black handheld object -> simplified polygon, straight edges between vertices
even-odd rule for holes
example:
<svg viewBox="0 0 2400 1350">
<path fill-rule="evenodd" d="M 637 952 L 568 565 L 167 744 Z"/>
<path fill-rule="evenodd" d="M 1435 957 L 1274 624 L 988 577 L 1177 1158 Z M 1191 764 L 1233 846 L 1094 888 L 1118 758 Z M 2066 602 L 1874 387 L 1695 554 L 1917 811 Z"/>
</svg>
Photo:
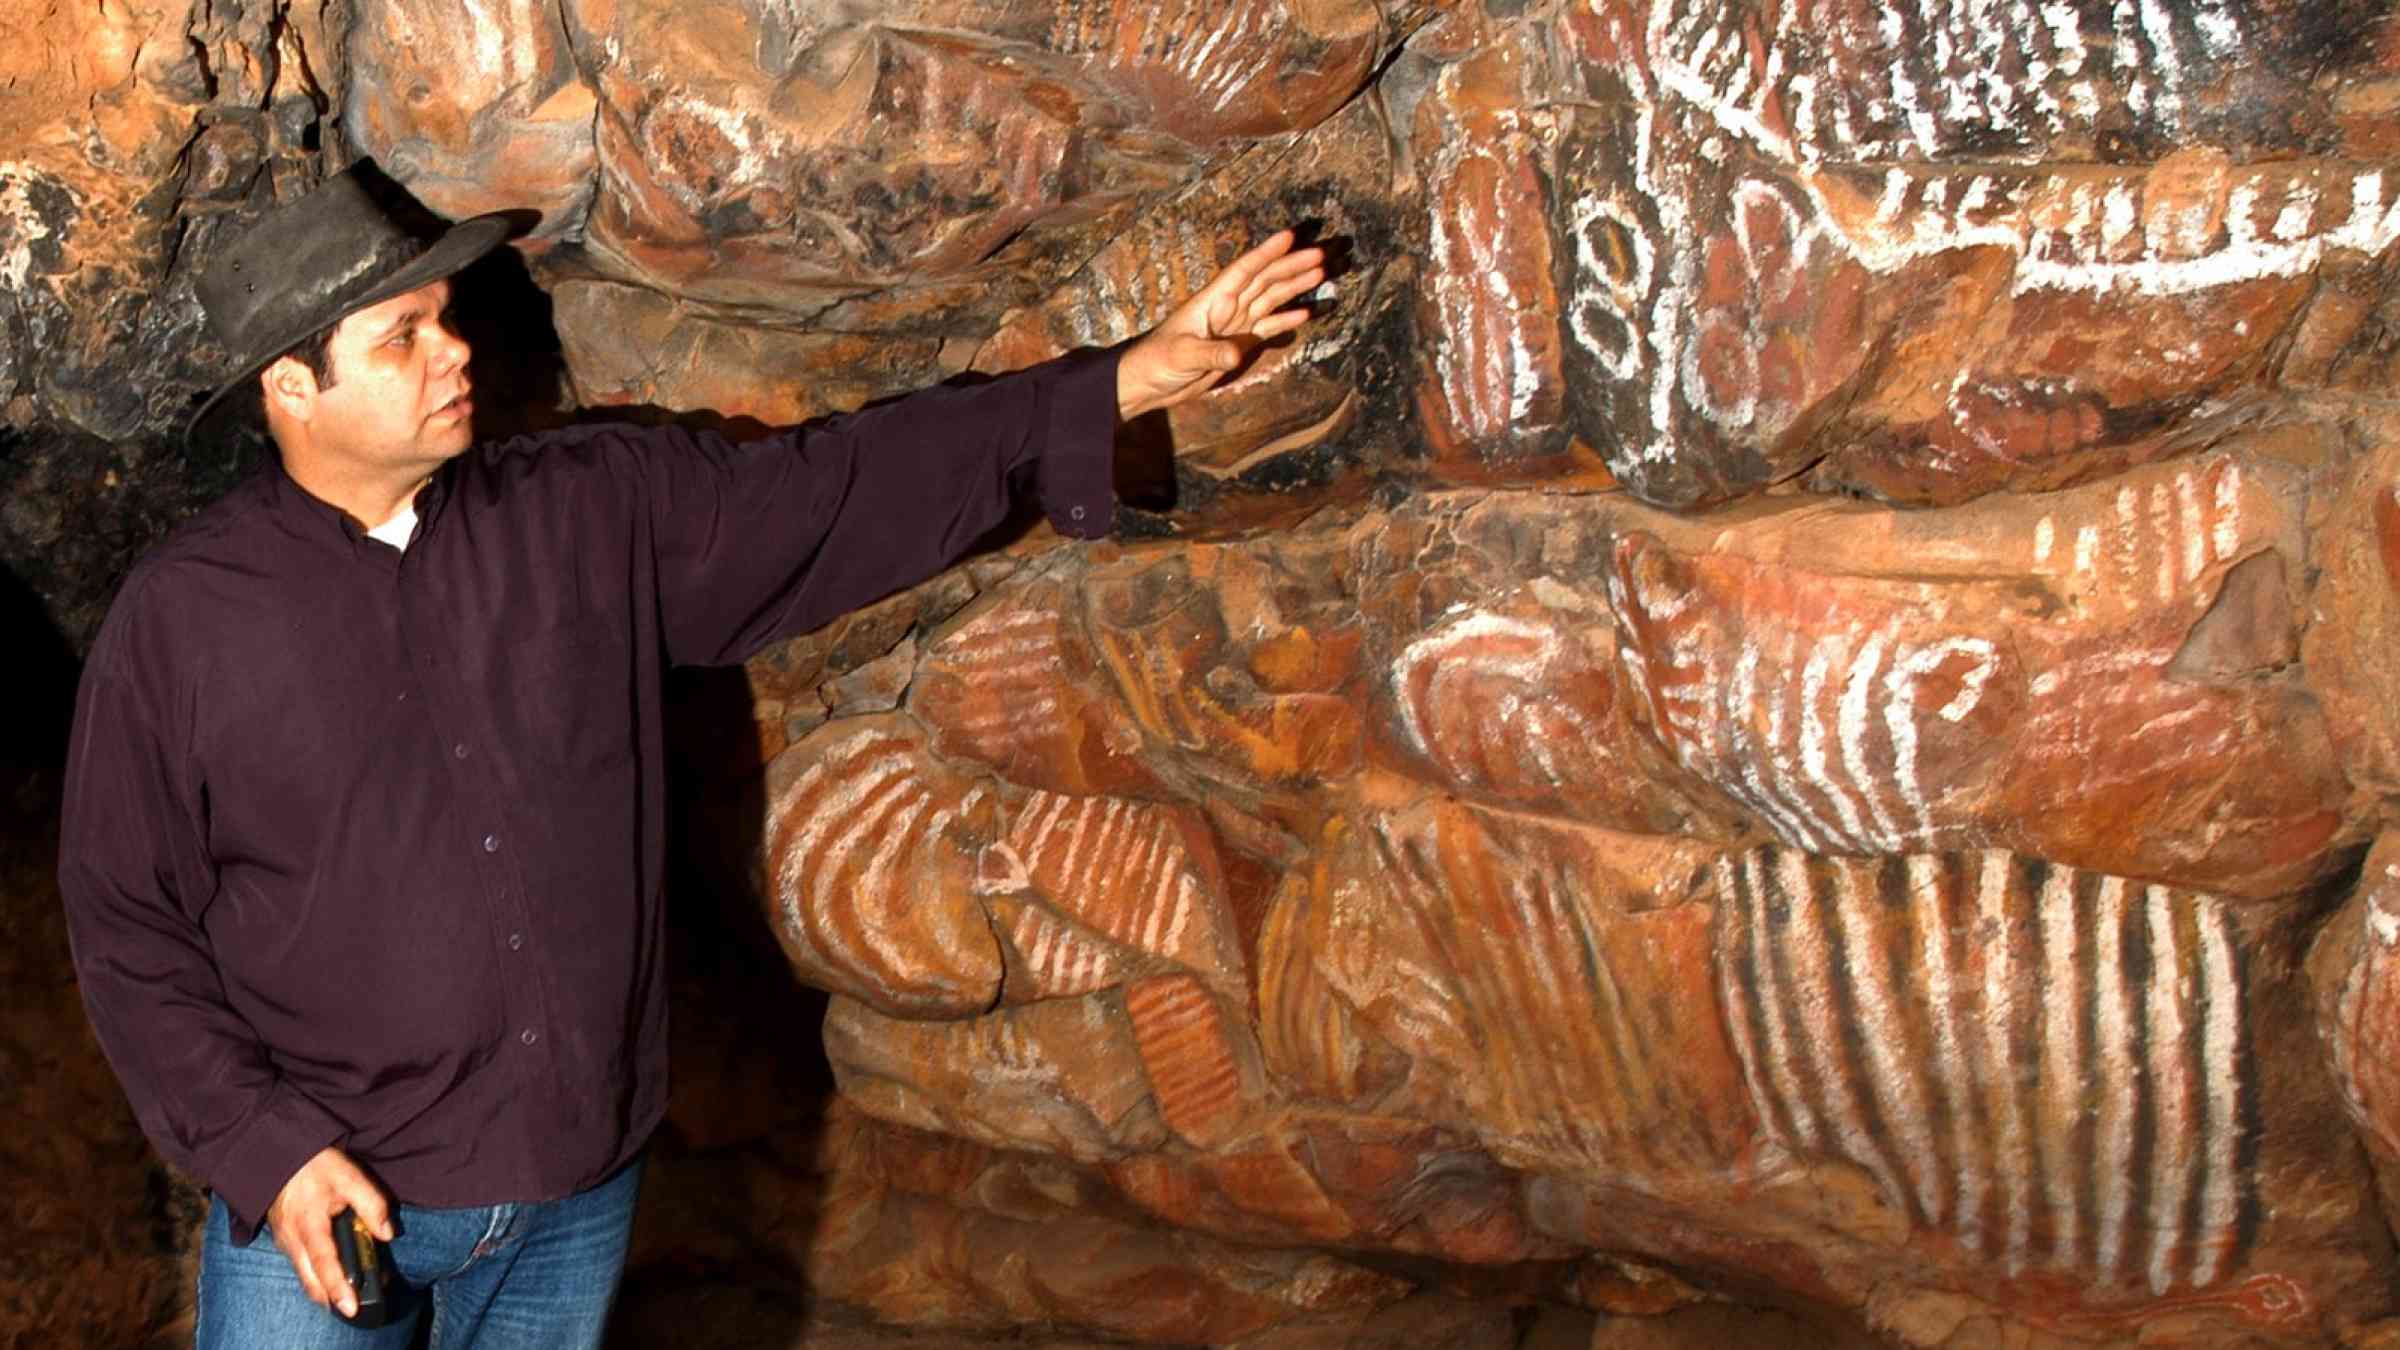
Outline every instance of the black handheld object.
<svg viewBox="0 0 2400 1350">
<path fill-rule="evenodd" d="M 332 1218 L 332 1235 L 345 1276 L 349 1282 L 357 1302 L 357 1312 L 343 1319 L 362 1328 L 378 1328 L 386 1325 L 394 1318 L 397 1300 L 388 1251 L 352 1210 L 344 1210 Z"/>
</svg>

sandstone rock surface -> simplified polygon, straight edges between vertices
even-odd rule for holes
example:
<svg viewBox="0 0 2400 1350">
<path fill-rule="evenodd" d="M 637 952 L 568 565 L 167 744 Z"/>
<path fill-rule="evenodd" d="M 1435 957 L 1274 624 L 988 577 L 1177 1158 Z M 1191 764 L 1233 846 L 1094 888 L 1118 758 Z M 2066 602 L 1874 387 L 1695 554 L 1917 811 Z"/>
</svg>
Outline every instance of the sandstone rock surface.
<svg viewBox="0 0 2400 1350">
<path fill-rule="evenodd" d="M 1034 633 L 1025 655 L 1063 677 L 1037 694 L 1001 679 L 908 705 L 1009 801 L 1007 868 L 984 867 L 985 913 L 1021 952 L 1032 1009 L 1083 1007 L 1090 1080 L 1057 1063 L 1059 1039 L 1013 1008 L 967 1017 L 943 1034 L 836 1006 L 831 1056 L 867 1111 L 1006 1148 L 1042 1147 L 1102 1170 L 1120 1194 L 1184 1225 L 1289 1247 L 1325 1242 L 1518 1262 L 1558 1249 L 1640 1252 L 1702 1282 L 1757 1278 L 1930 1344 L 1979 1319 L 2061 1336 L 2311 1341 L 2384 1314 L 2390 1238 L 2358 1128 L 2390 1136 L 2379 897 L 2351 911 L 2357 957 L 2319 956 L 2322 1016 L 2299 969 L 2312 885 L 2339 875 L 2382 811 L 2349 785 L 2298 651 L 2320 521 L 2341 520 L 2348 468 L 2234 448 L 2142 468 L 2087 487 L 1912 513 L 1798 498 L 1720 515 L 1672 516 L 1619 498 L 1452 492 L 1239 541 L 1075 550 L 968 608 L 923 660 L 983 634 Z M 1474 1219 L 1426 1230 L 1411 1201 L 1332 1161 L 1326 1132 L 1392 1138 L 1432 1129 Z M 1008 764 L 1074 764 L 940 729 L 996 724 L 1013 705 L 1040 737 L 1051 696 L 1081 724 L 1113 727 L 1104 758 L 1138 798 L 1044 774 L 1018 788 Z M 1082 924 L 1047 917 L 1080 885 Z"/>
</svg>

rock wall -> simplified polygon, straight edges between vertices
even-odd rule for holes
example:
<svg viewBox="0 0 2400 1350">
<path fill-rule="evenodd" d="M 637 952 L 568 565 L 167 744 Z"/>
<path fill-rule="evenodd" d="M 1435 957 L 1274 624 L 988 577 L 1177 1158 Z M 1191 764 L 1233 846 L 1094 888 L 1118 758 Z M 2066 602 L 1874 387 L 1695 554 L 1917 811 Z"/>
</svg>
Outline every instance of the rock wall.
<svg viewBox="0 0 2400 1350">
<path fill-rule="evenodd" d="M 1157 1342 L 1333 1343 L 1423 1288 L 1505 1290 L 1637 1317 L 1713 1297 L 1778 1300 L 1906 1344 L 2317 1344 L 2394 1337 L 2400 1026 L 2400 662 L 2400 425 L 2392 401 L 2400 161 L 2400 33 L 2386 4 L 2255 0 L 1134 0 L 532 5 L 381 0 L 239 11 L 166 4 L 15 21 L 58 52 L 2 106 L 26 148 L 0 166 L 0 394 L 48 484 L 37 542 L 130 481 L 147 520 L 205 484 L 157 438 L 205 367 L 182 283 L 224 224 L 363 151 L 446 212 L 537 208 L 522 254 L 553 308 L 573 404 L 776 422 L 1140 332 L 1252 236 L 1303 220 L 1346 255 L 1315 322 L 1206 398 L 1127 429 L 1127 453 L 1175 452 L 1110 543 L 1068 546 L 1037 527 L 996 553 L 751 663 L 741 733 L 691 753 L 733 862 L 797 979 L 833 992 L 823 1043 L 841 1087 L 806 1204 L 760 1202 L 750 1237 L 819 1294 L 907 1325 L 1080 1331 Z"/>
</svg>

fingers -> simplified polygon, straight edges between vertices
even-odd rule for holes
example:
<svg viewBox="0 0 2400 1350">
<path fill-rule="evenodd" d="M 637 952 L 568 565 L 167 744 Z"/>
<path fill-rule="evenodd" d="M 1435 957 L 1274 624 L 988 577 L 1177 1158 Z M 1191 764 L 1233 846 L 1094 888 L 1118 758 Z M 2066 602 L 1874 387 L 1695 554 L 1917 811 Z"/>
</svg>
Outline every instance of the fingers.
<svg viewBox="0 0 2400 1350">
<path fill-rule="evenodd" d="M 389 1242 L 396 1236 L 391 1224 L 389 1202 L 378 1187 L 354 1166 L 349 1171 L 349 1182 L 340 1188 L 343 1205 L 355 1211 L 370 1232 L 383 1241 Z"/>
<path fill-rule="evenodd" d="M 1128 417 L 1184 401 L 1212 387 L 1245 362 L 1258 344 L 1296 330 L 1313 315 L 1305 308 L 1285 308 L 1296 299 L 1323 284 L 1328 274 L 1326 249 L 1319 247 L 1295 248 L 1295 234 L 1289 229 L 1276 232 L 1225 267 L 1125 354 L 1119 365 L 1119 412 Z"/>
<path fill-rule="evenodd" d="M 1322 269 L 1312 268 L 1268 289 L 1259 296 L 1246 315 L 1246 328 L 1255 336 L 1262 338 L 1274 335 L 1266 331 L 1265 325 L 1272 321 L 1281 323 L 1274 332 L 1287 331 L 1310 316 L 1307 308 L 1285 310 L 1286 305 L 1316 289 L 1326 279 Z"/>
<path fill-rule="evenodd" d="M 1288 297 L 1311 288 L 1322 281 L 1326 255 L 1322 248 L 1312 247 L 1285 254 L 1248 277 L 1240 294 L 1241 308 L 1248 309 L 1258 304 L 1267 293 L 1279 290 Z M 1291 284 L 1295 279 L 1316 272 L 1316 280 L 1294 289 Z"/>
<path fill-rule="evenodd" d="M 355 1303 L 331 1239 L 332 1212 L 327 1206 L 328 1197 L 312 1188 L 298 1195 L 289 1184 L 270 1214 L 268 1225 L 279 1249 L 285 1254 L 309 1299 L 321 1306 L 341 1306 L 345 1312 L 355 1311 Z"/>
<path fill-rule="evenodd" d="M 1274 266 L 1254 277 L 1242 292 L 1229 326 L 1221 331 L 1228 334 L 1253 330 L 1259 322 L 1281 310 L 1288 302 L 1318 287 L 1326 278 L 1321 250 L 1311 249 L 1285 256 Z"/>
<path fill-rule="evenodd" d="M 1302 309 L 1291 309 L 1274 314 L 1254 325 L 1252 332 L 1255 337 L 1263 342 L 1298 328 L 1312 317 L 1309 311 Z"/>
<path fill-rule="evenodd" d="M 1239 296 L 1227 291 L 1220 291 L 1209 297 L 1204 316 L 1203 333 L 1213 336 L 1220 336 L 1239 331 L 1243 310 Z"/>
<path fill-rule="evenodd" d="M 1297 236 L 1288 227 L 1271 235 L 1237 258 L 1222 271 L 1220 277 L 1233 283 L 1231 288 L 1238 292 L 1247 287 L 1251 280 L 1290 253 Z"/>
<path fill-rule="evenodd" d="M 286 1247 L 313 1300 L 321 1304 L 331 1303 L 346 1315 L 356 1314 L 355 1296 L 344 1273 L 331 1235 L 333 1214 L 328 1212 L 311 1219 L 305 1219 L 295 1224 L 299 1250 Z M 277 1232 L 278 1243 L 285 1241 L 285 1234 Z"/>
<path fill-rule="evenodd" d="M 1170 381 L 1177 386 L 1176 402 L 1205 390 L 1242 366 L 1258 344 L 1296 329 L 1312 316 L 1306 309 L 1292 309 L 1256 317 L 1244 315 L 1240 326 L 1221 336 L 1182 335 L 1173 340 L 1169 353 Z"/>
<path fill-rule="evenodd" d="M 330 1306 L 334 1297 L 318 1274 L 317 1262 L 307 1249 L 303 1232 L 306 1225 L 295 1219 L 269 1225 L 277 1246 L 285 1255 L 308 1298 L 319 1306 Z"/>
<path fill-rule="evenodd" d="M 1288 228 L 1276 232 L 1228 264 L 1204 287 L 1205 291 L 1234 297 L 1233 314 L 1223 316 L 1229 321 L 1251 309 L 1266 290 L 1286 283 L 1291 278 L 1325 263 L 1324 249 L 1315 247 L 1295 250 L 1296 235 Z M 1210 318 L 1220 318 L 1218 307 L 1211 303 Z"/>
<path fill-rule="evenodd" d="M 1326 250 L 1316 247 L 1295 250 L 1292 230 L 1280 230 L 1217 273 L 1188 301 L 1181 313 L 1196 316 L 1200 327 L 1210 336 L 1227 337 L 1242 334 L 1296 296 L 1316 287 L 1324 281 Z"/>
<path fill-rule="evenodd" d="M 309 1298 L 320 1305 L 338 1307 L 346 1316 L 357 1313 L 356 1297 L 343 1271 L 333 1237 L 334 1217 L 345 1209 L 356 1210 L 375 1234 L 388 1240 L 392 1236 L 388 1202 L 372 1181 L 338 1149 L 326 1148 L 310 1159 L 286 1184 L 268 1210 L 266 1221 L 280 1249 L 285 1253 Z"/>
</svg>

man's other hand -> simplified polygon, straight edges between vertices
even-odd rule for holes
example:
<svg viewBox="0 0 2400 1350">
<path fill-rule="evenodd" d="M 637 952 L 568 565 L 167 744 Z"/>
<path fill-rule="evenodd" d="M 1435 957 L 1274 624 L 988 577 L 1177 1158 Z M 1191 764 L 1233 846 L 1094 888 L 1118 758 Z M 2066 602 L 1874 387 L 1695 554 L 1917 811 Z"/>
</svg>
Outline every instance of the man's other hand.
<svg viewBox="0 0 2400 1350">
<path fill-rule="evenodd" d="M 345 1275 L 332 1239 L 332 1217 L 346 1209 L 355 1210 L 370 1231 L 387 1243 L 393 1237 L 387 1202 L 379 1188 L 339 1149 L 328 1147 L 316 1154 L 288 1180 L 266 1213 L 267 1227 L 293 1267 L 309 1297 L 318 1304 L 337 1307 L 346 1317 L 357 1313 L 356 1297 Z"/>
<path fill-rule="evenodd" d="M 1117 381 L 1120 415 L 1129 418 L 1179 403 L 1204 391 L 1241 366 L 1258 346 L 1300 326 L 1310 315 L 1305 308 L 1284 309 L 1286 304 L 1320 285 L 1326 277 L 1324 250 L 1315 247 L 1296 249 L 1294 232 L 1285 229 L 1267 239 L 1233 262 L 1121 355 Z"/>
</svg>

